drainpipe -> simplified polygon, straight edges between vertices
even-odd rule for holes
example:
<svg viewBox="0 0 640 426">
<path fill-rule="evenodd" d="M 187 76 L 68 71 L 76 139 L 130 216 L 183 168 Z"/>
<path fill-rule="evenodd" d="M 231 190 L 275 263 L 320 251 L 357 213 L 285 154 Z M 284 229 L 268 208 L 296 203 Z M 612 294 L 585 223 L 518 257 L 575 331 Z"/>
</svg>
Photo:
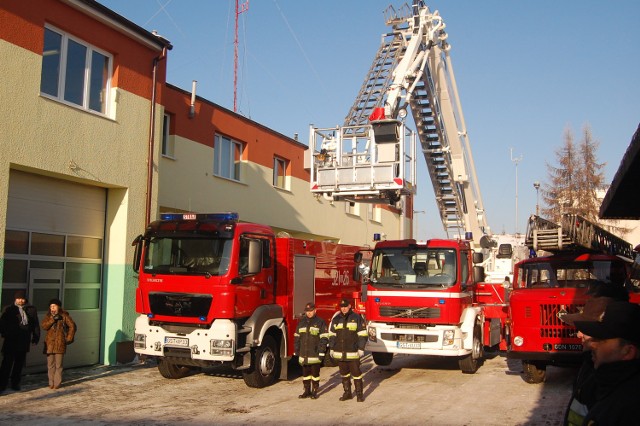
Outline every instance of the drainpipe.
<svg viewBox="0 0 640 426">
<path fill-rule="evenodd" d="M 146 198 L 145 223 L 145 227 L 150 223 L 152 190 L 153 163 L 154 149 L 155 127 L 156 103 L 156 96 L 157 68 L 160 61 L 166 58 L 167 47 L 163 47 L 161 55 L 153 59 L 152 84 L 152 89 L 151 104 L 149 128 L 148 155 L 147 181 Z"/>
</svg>

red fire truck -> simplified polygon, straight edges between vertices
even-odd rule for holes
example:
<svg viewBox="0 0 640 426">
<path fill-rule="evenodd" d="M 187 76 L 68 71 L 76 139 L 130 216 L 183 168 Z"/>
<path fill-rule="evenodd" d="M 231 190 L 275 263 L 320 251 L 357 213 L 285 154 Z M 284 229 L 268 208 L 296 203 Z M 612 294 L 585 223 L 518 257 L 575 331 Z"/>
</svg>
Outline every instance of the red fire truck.
<svg viewBox="0 0 640 426">
<path fill-rule="evenodd" d="M 496 346 L 502 342 L 501 332 L 506 312 L 502 284 L 480 283 L 484 277 L 484 268 L 476 265 L 482 261 L 482 254 L 473 251 L 469 241 L 434 239 L 425 242 L 418 242 L 414 240 L 382 241 L 374 247 L 369 271 L 365 270 L 363 288 L 368 324 L 367 350 L 371 351 L 374 362 L 379 365 L 390 365 L 395 353 L 447 356 L 458 358 L 462 373 L 475 373 L 484 356 L 484 346 Z"/>
<path fill-rule="evenodd" d="M 246 384 L 251 387 L 264 387 L 287 375 L 287 362 L 293 354 L 293 335 L 299 314 L 303 312 L 305 303 L 315 301 L 319 315 L 328 322 L 343 297 L 351 299 L 354 307 L 361 296 L 353 257 L 360 247 L 275 236 L 271 228 L 265 225 L 240 222 L 237 213 L 218 213 L 214 214 L 163 214 L 161 219 L 148 225 L 144 234 L 136 238 L 134 269 L 140 275 L 136 296 L 136 311 L 140 314 L 135 323 L 134 349 L 141 357 L 156 358 L 161 376 L 173 379 L 181 378 L 194 368 L 225 364 L 242 371 Z"/>
<path fill-rule="evenodd" d="M 630 293 L 630 301 L 640 303 L 640 294 L 633 281 L 629 279 L 633 256 L 632 245 L 578 215 L 564 214 L 560 225 L 533 215 L 529 221 L 526 238 L 526 244 L 536 251 L 542 250 L 551 255 L 529 258 L 515 265 L 513 288 L 509 298 L 508 334 L 511 340 L 506 357 L 522 360 L 525 382 L 538 383 L 545 381 L 547 365 L 564 365 L 579 362 L 582 349 L 581 341 L 577 336 L 577 330 L 561 321 L 563 315 L 581 311 L 588 297 L 587 292 L 596 281 L 612 285 L 625 285 Z"/>
</svg>

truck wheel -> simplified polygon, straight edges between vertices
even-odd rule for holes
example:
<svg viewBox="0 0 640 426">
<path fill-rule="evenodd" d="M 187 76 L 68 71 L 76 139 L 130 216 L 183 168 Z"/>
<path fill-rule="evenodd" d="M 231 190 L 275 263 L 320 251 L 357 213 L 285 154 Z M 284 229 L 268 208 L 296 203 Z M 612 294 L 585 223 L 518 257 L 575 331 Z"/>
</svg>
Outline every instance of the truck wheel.
<svg viewBox="0 0 640 426">
<path fill-rule="evenodd" d="M 179 379 L 184 377 L 188 375 L 190 371 L 190 368 L 172 363 L 162 359 L 158 359 L 158 369 L 160 373 L 164 378 L 171 379 Z"/>
<path fill-rule="evenodd" d="M 386 353 L 372 352 L 372 357 L 375 363 L 376 364 L 380 366 L 387 366 L 391 364 L 394 354 L 392 353 Z"/>
<path fill-rule="evenodd" d="M 464 374 L 473 374 L 477 372 L 479 366 L 484 355 L 483 344 L 481 340 L 480 328 L 476 326 L 474 330 L 472 347 L 471 353 L 464 357 L 459 360 L 459 367 Z"/>
<path fill-rule="evenodd" d="M 267 335 L 263 339 L 262 344 L 254 350 L 251 367 L 243 372 L 243 378 L 247 386 L 257 388 L 262 388 L 273 384 L 276 380 L 280 373 L 280 356 L 276 342 L 272 336 Z"/>
<path fill-rule="evenodd" d="M 546 365 L 538 363 L 537 364 L 529 361 L 522 361 L 523 368 L 523 372 L 524 380 L 528 383 L 532 384 L 536 384 L 544 382 L 546 378 Z"/>
</svg>

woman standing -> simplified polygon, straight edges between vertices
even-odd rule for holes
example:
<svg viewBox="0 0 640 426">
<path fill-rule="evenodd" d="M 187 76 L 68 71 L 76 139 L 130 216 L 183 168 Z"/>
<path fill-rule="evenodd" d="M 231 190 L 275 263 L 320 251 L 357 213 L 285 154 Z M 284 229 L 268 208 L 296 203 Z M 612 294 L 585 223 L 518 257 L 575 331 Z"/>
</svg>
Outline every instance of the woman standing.
<svg viewBox="0 0 640 426">
<path fill-rule="evenodd" d="M 51 308 L 42 321 L 41 326 L 47 333 L 45 339 L 44 352 L 47 356 L 49 388 L 54 389 L 58 389 L 62 381 L 63 363 L 63 358 L 66 351 L 66 346 L 73 342 L 76 326 L 70 315 L 62 309 L 60 300 L 56 299 L 52 299 L 49 303 Z"/>
</svg>

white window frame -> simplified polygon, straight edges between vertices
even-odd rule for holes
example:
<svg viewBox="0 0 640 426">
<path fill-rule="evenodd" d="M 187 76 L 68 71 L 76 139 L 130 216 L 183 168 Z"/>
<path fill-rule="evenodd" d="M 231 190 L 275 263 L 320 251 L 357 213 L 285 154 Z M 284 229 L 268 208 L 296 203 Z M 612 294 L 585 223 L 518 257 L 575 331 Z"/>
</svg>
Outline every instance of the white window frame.
<svg viewBox="0 0 640 426">
<path fill-rule="evenodd" d="M 40 92 L 41 96 L 46 97 L 71 106 L 82 109 L 88 112 L 104 116 L 110 116 L 111 110 L 111 80 L 113 72 L 113 57 L 112 55 L 89 44 L 82 40 L 72 36 L 65 32 L 59 29 L 49 25 L 45 25 L 45 37 L 48 30 L 61 36 L 60 52 L 43 52 L 43 62 L 50 53 L 59 54 L 57 89 L 57 93 L 48 93 L 42 91 L 42 73 Z M 83 83 L 82 92 L 82 103 L 77 103 L 73 101 L 65 99 L 65 95 L 68 53 L 70 40 L 86 48 L 84 70 L 82 74 Z M 91 96 L 92 70 L 92 58 L 94 53 L 104 56 L 108 62 L 106 73 L 106 80 L 103 84 L 100 94 L 100 106 L 101 110 L 92 109 L 90 104 Z M 41 72 L 45 72 L 44 62 Z"/>
<path fill-rule="evenodd" d="M 289 165 L 289 161 L 283 158 L 278 156 L 274 156 L 273 171 L 273 186 L 280 189 L 287 190 L 289 189 L 289 180 L 287 174 L 287 169 Z M 282 171 L 282 174 L 279 172 Z"/>
<path fill-rule="evenodd" d="M 171 116 L 172 115 L 165 113 L 163 119 L 162 145 L 162 156 L 173 159 L 175 159 L 175 139 L 170 134 L 171 120 Z"/>
<path fill-rule="evenodd" d="M 369 204 L 368 207 L 368 219 L 373 222 L 380 223 L 382 222 L 381 215 L 382 210 L 379 205 Z"/>
<path fill-rule="evenodd" d="M 346 214 L 354 216 L 360 216 L 360 203 L 354 203 L 347 201 L 345 203 L 345 210 Z"/>
<path fill-rule="evenodd" d="M 213 172 L 214 176 L 223 178 L 238 182 L 242 182 L 242 168 L 244 149 L 244 144 L 222 135 L 216 134 L 214 137 L 214 157 Z"/>
</svg>

